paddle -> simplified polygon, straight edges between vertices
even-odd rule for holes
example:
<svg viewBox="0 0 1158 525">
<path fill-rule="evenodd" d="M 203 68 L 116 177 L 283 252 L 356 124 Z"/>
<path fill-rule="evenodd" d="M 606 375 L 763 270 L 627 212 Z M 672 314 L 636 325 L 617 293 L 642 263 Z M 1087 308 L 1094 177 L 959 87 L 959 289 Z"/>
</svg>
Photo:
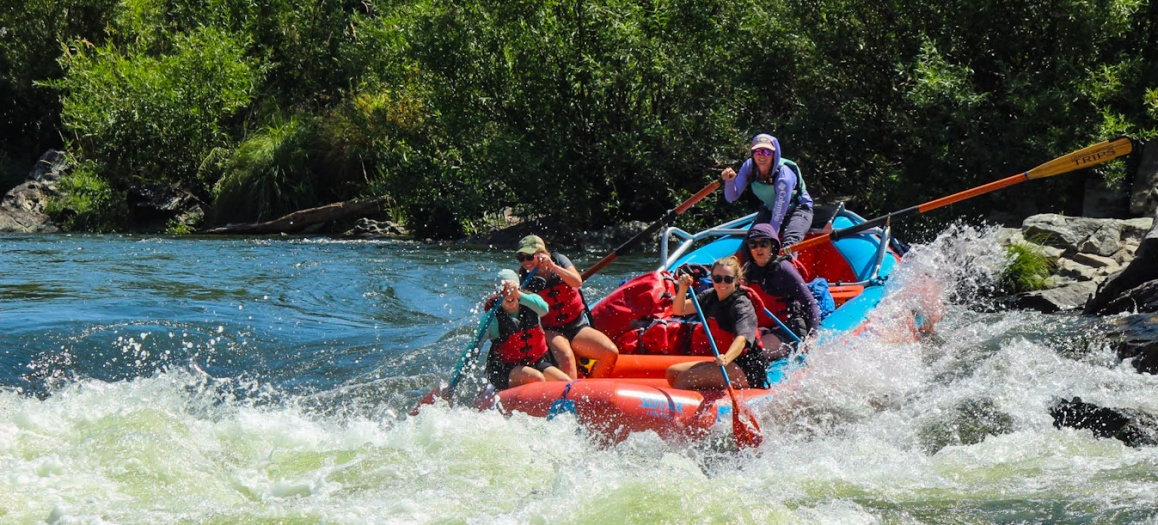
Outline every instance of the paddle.
<svg viewBox="0 0 1158 525">
<path fill-rule="evenodd" d="M 796 343 L 801 343 L 802 339 L 795 332 L 790 329 L 781 321 L 766 307 L 764 307 L 764 313 L 774 321 L 779 327 L 783 331 Z"/>
<path fill-rule="evenodd" d="M 724 366 L 720 365 L 720 370 L 733 406 L 733 433 L 739 448 L 759 447 L 764 438 L 754 416 L 748 407 L 739 401 Z M 693 289 L 689 287 L 688 291 L 715 357 L 719 358 L 720 354 L 704 314 Z"/>
<path fill-rule="evenodd" d="M 593 266 L 582 273 L 581 277 L 585 280 L 601 270 L 615 260 L 621 255 L 627 253 L 645 239 L 686 211 L 720 186 L 721 182 L 716 179 L 678 206 L 666 212 L 661 218 L 639 233 L 618 247 L 612 252 Z"/>
<path fill-rule="evenodd" d="M 475 336 L 460 358 L 452 375 L 446 390 L 442 391 L 437 387 L 421 399 L 410 413 L 411 416 L 416 416 L 420 407 L 427 404 L 433 404 L 437 397 L 442 397 L 449 400 L 463 377 L 463 372 L 468 362 L 472 361 L 477 354 L 491 322 L 495 317 L 502 304 L 502 300 L 498 300 L 487 312 L 476 329 Z M 520 289 L 526 286 L 537 271 L 537 267 L 531 269 L 520 285 Z"/>
<path fill-rule="evenodd" d="M 826 241 L 835 241 L 875 227 L 887 224 L 892 220 L 923 213 L 945 206 L 1029 180 L 1045 178 L 1094 166 L 1133 153 L 1133 141 L 1127 137 L 1120 137 L 1078 150 L 1040 165 L 1028 171 L 971 189 L 879 217 L 854 226 L 837 230 L 804 240 L 784 249 L 784 253 L 797 252 Z"/>
</svg>

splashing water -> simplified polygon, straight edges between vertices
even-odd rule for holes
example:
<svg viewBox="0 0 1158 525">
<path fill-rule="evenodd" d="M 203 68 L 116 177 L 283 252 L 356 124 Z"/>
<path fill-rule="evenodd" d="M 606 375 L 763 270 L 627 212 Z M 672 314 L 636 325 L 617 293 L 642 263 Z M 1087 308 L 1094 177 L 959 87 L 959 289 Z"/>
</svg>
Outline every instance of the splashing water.
<svg viewBox="0 0 1158 525">
<path fill-rule="evenodd" d="M 3 299 L 0 320 L 7 334 L 0 338 L 0 522 L 103 523 L 241 522 L 426 523 L 687 523 L 1124 523 L 1153 522 L 1158 512 L 1158 453 L 1053 425 L 1047 409 L 1055 398 L 1078 395 L 1091 402 L 1158 412 L 1155 379 L 1116 362 L 1089 318 L 1002 310 L 986 303 L 995 278 L 1007 262 L 993 230 L 955 226 L 927 245 L 914 246 L 889 282 L 886 298 L 873 315 L 872 330 L 812 348 L 809 368 L 758 414 L 767 441 L 757 452 L 722 452 L 706 444 L 670 444 L 647 432 L 610 447 L 597 446 L 569 417 L 547 420 L 435 404 L 414 417 L 401 416 L 425 389 L 448 374 L 478 321 L 477 301 L 490 289 L 495 268 L 510 265 L 509 254 L 383 243 L 314 241 L 183 241 L 113 237 L 8 237 L 0 289 L 11 290 L 39 281 L 43 288 Z M 646 258 L 625 259 L 628 268 L 593 279 L 589 287 L 604 294 L 626 276 L 653 266 Z M 902 337 L 912 311 L 937 318 L 931 336 Z M 128 255 L 148 251 L 151 264 L 119 267 Z M 21 256 L 53 260 L 34 276 Z M 577 264 L 589 263 L 603 254 L 575 254 Z"/>
</svg>

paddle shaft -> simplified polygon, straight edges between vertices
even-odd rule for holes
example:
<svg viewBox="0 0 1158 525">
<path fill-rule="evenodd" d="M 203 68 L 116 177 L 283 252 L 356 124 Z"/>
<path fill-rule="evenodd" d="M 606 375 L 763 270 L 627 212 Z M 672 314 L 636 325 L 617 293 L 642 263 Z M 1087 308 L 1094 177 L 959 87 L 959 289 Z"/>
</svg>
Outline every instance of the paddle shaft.
<svg viewBox="0 0 1158 525">
<path fill-rule="evenodd" d="M 749 416 L 748 426 L 741 421 L 741 404 L 733 387 L 724 365 L 719 365 L 726 389 L 732 403 L 733 415 L 733 434 L 739 447 L 757 447 L 763 441 L 763 437 L 755 420 Z M 719 359 L 721 355 L 717 347 L 705 315 L 693 289 L 689 287 L 688 292 L 704 330 L 707 339 L 715 357 Z"/>
<path fill-rule="evenodd" d="M 807 239 L 785 248 L 785 252 L 795 252 L 828 241 L 834 241 L 857 234 L 866 230 L 888 224 L 893 220 L 923 213 L 945 206 L 1030 180 L 1048 177 L 1094 166 L 1130 154 L 1133 150 L 1133 141 L 1125 136 L 1093 145 L 1052 160 L 1025 172 L 922 204 L 903 209 L 859 224 Z"/>
<path fill-rule="evenodd" d="M 773 320 L 794 342 L 799 343 L 803 340 L 796 333 L 790 329 L 781 321 L 766 307 L 764 307 L 764 311 L 766 315 L 773 319 Z"/>
<path fill-rule="evenodd" d="M 718 179 L 709 184 L 678 206 L 668 211 L 659 219 L 618 247 L 604 258 L 581 274 L 582 279 L 587 279 L 601 270 L 622 255 L 633 249 L 644 239 L 655 233 L 662 227 L 669 223 L 718 188 L 721 184 Z"/>
</svg>

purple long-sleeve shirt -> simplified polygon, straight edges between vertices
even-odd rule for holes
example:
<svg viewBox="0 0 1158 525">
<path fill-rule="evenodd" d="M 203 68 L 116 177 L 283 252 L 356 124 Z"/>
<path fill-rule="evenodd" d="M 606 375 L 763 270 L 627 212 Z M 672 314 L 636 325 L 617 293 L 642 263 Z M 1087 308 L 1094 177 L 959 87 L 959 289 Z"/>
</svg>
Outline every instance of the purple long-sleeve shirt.
<svg viewBox="0 0 1158 525">
<path fill-rule="evenodd" d="M 736 202 L 749 186 L 765 207 L 772 211 L 769 223 L 775 231 L 780 232 L 783 221 L 792 203 L 793 195 L 799 182 L 796 173 L 781 160 L 779 141 L 773 136 L 772 141 L 775 148 L 770 179 L 766 184 L 757 180 L 757 168 L 751 158 L 746 160 L 733 180 L 724 182 L 725 197 L 728 202 Z M 805 190 L 800 194 L 800 204 L 812 205 L 812 199 Z"/>
</svg>

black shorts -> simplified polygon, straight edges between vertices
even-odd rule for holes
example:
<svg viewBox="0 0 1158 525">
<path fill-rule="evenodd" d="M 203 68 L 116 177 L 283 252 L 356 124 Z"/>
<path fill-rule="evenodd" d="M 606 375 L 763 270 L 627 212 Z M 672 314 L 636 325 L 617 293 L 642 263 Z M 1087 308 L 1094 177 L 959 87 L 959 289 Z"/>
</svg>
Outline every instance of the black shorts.
<svg viewBox="0 0 1158 525">
<path fill-rule="evenodd" d="M 487 380 L 494 386 L 495 390 L 504 390 L 509 388 L 509 373 L 517 366 L 523 365 L 522 363 L 514 364 L 506 364 L 500 360 L 495 352 L 489 352 L 485 368 Z M 548 368 L 558 366 L 551 351 L 548 351 L 544 356 L 534 363 L 525 365 L 545 373 Z"/>
<path fill-rule="evenodd" d="M 733 361 L 743 372 L 751 388 L 768 388 L 767 371 L 770 361 L 757 349 L 748 349 L 750 350 Z"/>
<path fill-rule="evenodd" d="M 554 328 L 550 328 L 544 327 L 544 329 L 562 334 L 568 341 L 572 341 L 581 329 L 589 325 L 589 324 L 585 315 L 579 315 L 576 319 L 560 327 Z"/>
</svg>

